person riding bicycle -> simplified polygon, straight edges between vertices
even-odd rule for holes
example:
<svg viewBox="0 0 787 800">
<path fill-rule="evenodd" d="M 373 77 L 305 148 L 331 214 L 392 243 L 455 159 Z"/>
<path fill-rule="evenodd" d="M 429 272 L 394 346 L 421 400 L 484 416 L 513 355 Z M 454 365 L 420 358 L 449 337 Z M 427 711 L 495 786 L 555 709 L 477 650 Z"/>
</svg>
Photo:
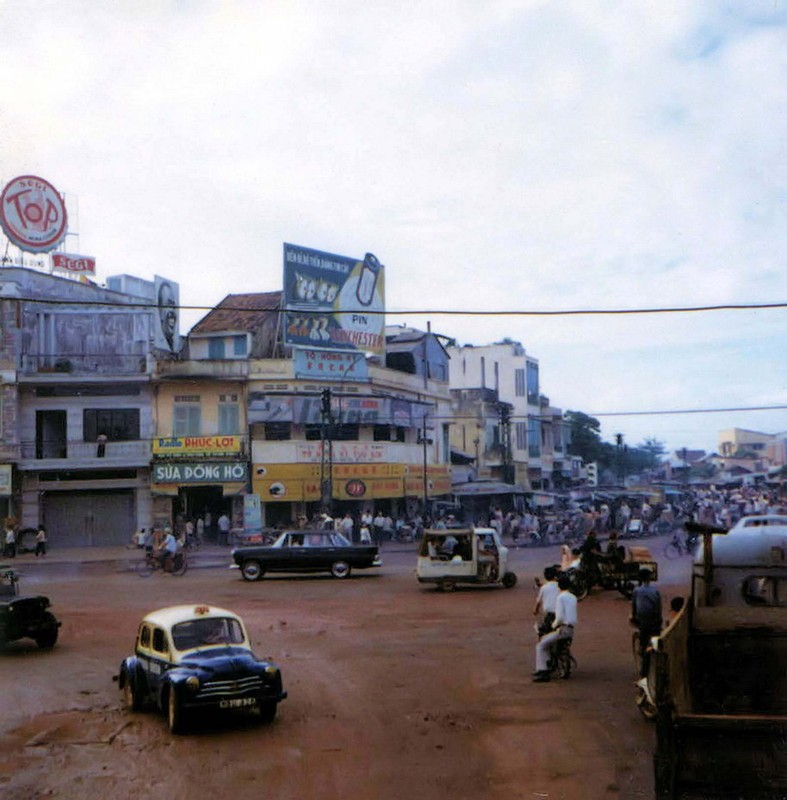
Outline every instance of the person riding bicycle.
<svg viewBox="0 0 787 800">
<path fill-rule="evenodd" d="M 156 553 L 156 557 L 162 569 L 164 569 L 166 564 L 166 559 L 169 557 L 174 557 L 178 547 L 178 543 L 170 529 L 167 529 L 163 539 Z"/>
<path fill-rule="evenodd" d="M 533 682 L 545 682 L 550 680 L 549 658 L 553 648 L 562 640 L 573 638 L 578 619 L 577 614 L 577 598 L 570 590 L 571 580 L 565 575 L 561 575 L 558 580 L 559 593 L 556 601 L 555 616 L 551 632 L 541 637 L 536 646 L 536 670 L 533 674 Z"/>
<path fill-rule="evenodd" d="M 541 583 L 533 612 L 533 616 L 538 616 L 539 611 L 542 615 L 541 621 L 537 624 L 537 630 L 539 637 L 551 632 L 554 619 L 557 600 L 560 590 L 557 579 L 558 571 L 555 566 L 549 566 L 544 569 L 545 582 Z"/>
<path fill-rule="evenodd" d="M 630 622 L 638 628 L 639 634 L 639 644 L 641 656 L 640 669 L 640 680 L 647 678 L 650 664 L 650 642 L 651 638 L 660 634 L 662 626 L 662 609 L 660 592 L 650 584 L 653 576 L 652 570 L 643 566 L 639 571 L 640 586 L 634 589 L 632 597 L 632 609 Z"/>
</svg>

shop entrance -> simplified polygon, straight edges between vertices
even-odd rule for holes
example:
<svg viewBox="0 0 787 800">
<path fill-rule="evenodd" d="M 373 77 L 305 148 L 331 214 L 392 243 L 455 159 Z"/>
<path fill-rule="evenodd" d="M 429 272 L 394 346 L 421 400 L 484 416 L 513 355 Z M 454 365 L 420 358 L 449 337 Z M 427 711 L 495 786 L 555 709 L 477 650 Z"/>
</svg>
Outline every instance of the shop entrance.
<svg viewBox="0 0 787 800">
<path fill-rule="evenodd" d="M 207 541 L 216 541 L 218 536 L 217 520 L 222 513 L 226 513 L 231 517 L 230 499 L 224 497 L 222 486 L 207 485 L 197 486 L 181 487 L 179 491 L 179 513 L 184 520 L 191 519 L 195 521 L 201 516 L 205 522 L 204 535 Z"/>
</svg>

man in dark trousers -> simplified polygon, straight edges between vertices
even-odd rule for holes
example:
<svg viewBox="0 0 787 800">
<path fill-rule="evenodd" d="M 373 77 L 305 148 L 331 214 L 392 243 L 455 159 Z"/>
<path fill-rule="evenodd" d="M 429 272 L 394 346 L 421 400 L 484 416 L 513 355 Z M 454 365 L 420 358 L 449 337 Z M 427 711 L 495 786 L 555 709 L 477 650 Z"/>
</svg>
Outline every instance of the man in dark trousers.
<svg viewBox="0 0 787 800">
<path fill-rule="evenodd" d="M 650 664 L 650 652 L 649 647 L 651 638 L 660 634 L 662 626 L 662 609 L 660 592 L 651 584 L 652 572 L 648 567 L 644 567 L 639 570 L 640 585 L 635 589 L 632 596 L 632 610 L 630 621 L 639 629 L 639 641 L 641 657 L 640 679 L 647 678 Z"/>
</svg>

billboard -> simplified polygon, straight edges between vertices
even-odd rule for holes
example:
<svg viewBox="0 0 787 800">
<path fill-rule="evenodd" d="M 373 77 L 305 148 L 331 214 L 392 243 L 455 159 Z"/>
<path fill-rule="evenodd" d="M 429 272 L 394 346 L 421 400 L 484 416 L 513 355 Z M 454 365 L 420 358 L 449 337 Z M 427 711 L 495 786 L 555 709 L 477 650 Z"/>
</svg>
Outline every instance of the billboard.
<svg viewBox="0 0 787 800">
<path fill-rule="evenodd" d="M 28 252 L 47 252 L 54 249 L 65 237 L 67 232 L 67 211 L 62 197 L 52 184 L 37 176 L 25 175 L 14 178 L 4 188 L 0 197 L 0 225 L 10 241 L 22 250 Z"/>
<path fill-rule="evenodd" d="M 334 422 L 340 424 L 381 425 L 391 425 L 405 427 L 421 427 L 425 416 L 432 412 L 432 406 L 426 403 L 395 398 L 372 396 L 350 396 L 334 394 L 331 400 L 331 415 Z M 290 422 L 298 424 L 319 424 L 322 420 L 320 394 L 295 396 L 268 394 L 251 390 L 248 397 L 247 420 L 249 424 L 273 422 Z"/>
<path fill-rule="evenodd" d="M 284 243 L 284 298 L 286 322 L 284 332 L 284 343 L 298 347 L 356 351 L 380 355 L 384 354 L 384 267 L 374 255 L 369 253 L 361 260 Z"/>
<path fill-rule="evenodd" d="M 156 313 L 153 320 L 154 338 L 154 346 L 159 349 L 175 353 L 180 350 L 179 333 L 179 285 L 173 281 L 155 275 L 154 281 L 155 291 Z"/>
<path fill-rule="evenodd" d="M 86 274 L 95 275 L 96 271 L 96 262 L 94 257 L 62 253 L 53 253 L 52 259 L 53 270 L 62 271 L 72 274 Z"/>
<path fill-rule="evenodd" d="M 310 379 L 345 381 L 367 381 L 369 377 L 366 359 L 364 354 L 359 352 L 329 351 L 299 348 L 295 350 L 295 378 Z"/>
</svg>

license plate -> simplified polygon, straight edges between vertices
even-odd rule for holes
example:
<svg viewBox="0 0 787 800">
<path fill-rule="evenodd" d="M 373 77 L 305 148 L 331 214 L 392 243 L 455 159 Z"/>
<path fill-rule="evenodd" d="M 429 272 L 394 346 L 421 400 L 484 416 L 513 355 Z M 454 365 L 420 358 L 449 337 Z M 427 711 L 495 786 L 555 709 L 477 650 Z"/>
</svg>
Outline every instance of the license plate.
<svg viewBox="0 0 787 800">
<path fill-rule="evenodd" d="M 244 698 L 239 698 L 223 700 L 219 702 L 219 707 L 223 709 L 249 707 L 257 704 L 257 698 L 253 697 L 248 697 Z"/>
</svg>

